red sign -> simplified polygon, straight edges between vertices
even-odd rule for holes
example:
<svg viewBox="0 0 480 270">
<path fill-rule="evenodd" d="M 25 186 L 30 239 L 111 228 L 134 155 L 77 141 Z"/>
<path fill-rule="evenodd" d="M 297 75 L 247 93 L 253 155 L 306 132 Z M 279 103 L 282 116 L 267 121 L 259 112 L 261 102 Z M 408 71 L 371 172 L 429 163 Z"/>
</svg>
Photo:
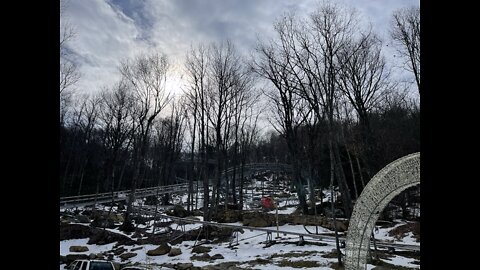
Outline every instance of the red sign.
<svg viewBox="0 0 480 270">
<path fill-rule="evenodd" d="M 275 204 L 272 198 L 270 197 L 262 197 L 261 199 L 261 203 L 264 208 L 271 209 L 275 208 Z"/>
</svg>

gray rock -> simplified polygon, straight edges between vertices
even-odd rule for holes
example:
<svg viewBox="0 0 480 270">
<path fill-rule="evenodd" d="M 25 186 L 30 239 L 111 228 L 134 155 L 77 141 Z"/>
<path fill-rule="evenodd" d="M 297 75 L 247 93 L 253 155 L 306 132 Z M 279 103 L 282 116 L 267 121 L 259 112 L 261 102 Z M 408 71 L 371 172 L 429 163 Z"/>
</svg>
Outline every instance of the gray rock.
<svg viewBox="0 0 480 270">
<path fill-rule="evenodd" d="M 171 248 L 168 244 L 164 243 L 165 244 L 162 244 L 157 248 L 156 249 L 147 251 L 147 255 L 151 256 L 155 256 L 164 255 L 170 252 Z"/>
<path fill-rule="evenodd" d="M 90 223 L 90 219 L 87 216 L 79 214 L 80 215 L 78 215 L 75 217 L 78 222 L 81 223 Z"/>
<path fill-rule="evenodd" d="M 122 260 L 122 261 L 136 256 L 137 254 L 138 253 L 128 252 L 126 253 L 124 253 L 119 256 Z"/>
<path fill-rule="evenodd" d="M 180 263 L 176 265 L 175 268 L 175 269 L 180 270 L 188 270 L 192 268 L 193 266 L 193 264 L 191 263 Z"/>
<path fill-rule="evenodd" d="M 70 246 L 69 251 L 72 252 L 84 252 L 89 251 L 88 247 L 84 246 Z"/>
<path fill-rule="evenodd" d="M 201 253 L 210 252 L 212 248 L 211 247 L 201 246 L 197 246 L 192 249 L 192 253 Z"/>
<path fill-rule="evenodd" d="M 220 254 L 216 254 L 210 257 L 212 258 L 210 259 L 215 260 L 220 259 L 224 259 L 224 257 Z"/>
<path fill-rule="evenodd" d="M 119 255 L 125 252 L 127 250 L 122 246 L 116 249 L 112 250 L 114 255 Z"/>
<path fill-rule="evenodd" d="M 182 254 L 181 250 L 178 248 L 171 248 L 171 249 L 168 255 L 169 256 L 171 257 L 180 255 L 181 254 Z"/>
</svg>

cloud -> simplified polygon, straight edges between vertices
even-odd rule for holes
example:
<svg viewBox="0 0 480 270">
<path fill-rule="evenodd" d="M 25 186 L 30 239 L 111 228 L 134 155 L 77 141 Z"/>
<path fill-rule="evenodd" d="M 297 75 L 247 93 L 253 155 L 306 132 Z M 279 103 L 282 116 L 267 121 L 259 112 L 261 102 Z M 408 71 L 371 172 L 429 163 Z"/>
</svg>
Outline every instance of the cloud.
<svg viewBox="0 0 480 270">
<path fill-rule="evenodd" d="M 91 92 L 99 90 L 102 86 L 112 84 L 118 77 L 116 70 L 120 60 L 135 55 L 136 52 L 147 49 L 148 45 L 140 39 L 141 35 L 141 31 L 137 27 L 134 20 L 123 13 L 108 2 L 101 0 L 78 0 L 76 1 L 70 1 L 67 12 L 67 16 L 75 27 L 76 31 L 76 38 L 67 44 L 69 49 L 74 55 L 73 59 L 79 64 L 82 77 L 78 88 Z"/>
<path fill-rule="evenodd" d="M 98 91 L 102 86 L 110 85 L 118 79 L 117 67 L 122 59 L 134 56 L 140 52 L 156 50 L 167 54 L 175 67 L 180 70 L 185 55 L 192 44 L 218 42 L 229 38 L 242 54 L 250 54 L 258 36 L 265 38 L 272 34 L 273 24 L 276 18 L 286 11 L 295 10 L 300 14 L 307 14 L 318 1 L 314 0 L 241 0 L 98 0 L 70 0 L 66 14 L 77 30 L 77 37 L 68 44 L 69 51 L 73 53 L 73 59 L 81 66 L 82 78 L 77 88 L 90 92 Z M 394 9 L 412 4 L 418 4 L 418 0 L 344 0 L 343 2 L 356 8 L 373 22 L 376 31 L 385 30 Z"/>
</svg>

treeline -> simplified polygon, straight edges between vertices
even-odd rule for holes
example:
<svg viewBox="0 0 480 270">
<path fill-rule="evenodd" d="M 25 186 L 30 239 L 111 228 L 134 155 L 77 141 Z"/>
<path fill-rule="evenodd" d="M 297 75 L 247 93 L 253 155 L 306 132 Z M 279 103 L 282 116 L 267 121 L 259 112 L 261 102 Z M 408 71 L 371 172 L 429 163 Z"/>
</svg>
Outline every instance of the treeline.
<svg viewBox="0 0 480 270">
<path fill-rule="evenodd" d="M 307 214 L 308 208 L 305 186 L 339 187 L 345 215 L 350 216 L 354 200 L 372 176 L 385 165 L 397 158 L 420 150 L 419 132 L 420 114 L 418 102 L 403 91 L 403 87 L 393 76 L 382 50 L 384 43 L 369 27 L 364 27 L 357 15 L 348 8 L 330 3 L 324 3 L 303 19 L 291 13 L 282 17 L 274 24 L 275 36 L 268 40 L 260 40 L 249 58 L 242 57 L 231 41 L 193 46 L 187 54 L 183 72 L 185 80 L 182 95 L 173 96 L 166 82 L 171 68 L 166 55 L 156 53 L 144 54 L 123 61 L 119 66 L 120 81 L 94 95 L 74 98 L 68 94 L 74 82 L 68 83 L 69 76 L 60 76 L 64 86 L 61 91 L 60 154 L 60 195 L 65 196 L 173 184 L 181 177 L 189 182 L 189 211 L 193 204 L 193 181 L 197 181 L 204 187 L 203 216 L 207 221 L 218 207 L 230 204 L 243 208 L 243 193 L 244 165 L 253 162 L 281 162 L 293 165 L 292 184 L 296 189 L 302 209 Z M 419 33 L 419 22 L 410 19 L 420 15 L 418 8 L 399 10 L 394 14 L 390 41 L 397 41 L 399 51 L 406 52 L 406 69 L 414 72 L 416 85 L 420 92 L 419 49 L 415 35 Z M 275 131 L 263 132 L 260 119 L 267 116 Z M 222 179 L 222 171 L 234 166 L 233 176 Z M 131 208 L 129 203 L 127 210 L 126 225 Z M 268 107 L 258 101 L 266 99 Z M 65 70 L 63 74 L 76 74 Z"/>
</svg>

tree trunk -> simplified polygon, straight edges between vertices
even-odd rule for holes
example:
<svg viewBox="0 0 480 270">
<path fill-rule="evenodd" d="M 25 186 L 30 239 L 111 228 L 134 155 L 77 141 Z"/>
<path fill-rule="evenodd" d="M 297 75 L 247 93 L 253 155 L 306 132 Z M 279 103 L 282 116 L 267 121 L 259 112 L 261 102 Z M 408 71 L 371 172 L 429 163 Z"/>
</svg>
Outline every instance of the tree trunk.
<svg viewBox="0 0 480 270">
<path fill-rule="evenodd" d="M 335 161 L 334 154 L 333 145 L 331 137 L 329 139 L 330 167 L 330 183 L 331 211 L 335 236 L 337 254 L 337 258 L 339 266 L 343 266 L 342 261 L 340 246 L 339 243 L 338 231 L 336 225 L 336 219 L 334 202 L 334 187 L 335 165 Z"/>
<path fill-rule="evenodd" d="M 335 140 L 333 144 L 334 155 L 337 174 L 338 183 L 340 190 L 343 202 L 345 214 L 348 219 L 351 215 L 351 209 L 352 205 L 349 188 L 346 182 L 346 178 L 344 172 L 341 160 L 338 145 Z"/>
</svg>

